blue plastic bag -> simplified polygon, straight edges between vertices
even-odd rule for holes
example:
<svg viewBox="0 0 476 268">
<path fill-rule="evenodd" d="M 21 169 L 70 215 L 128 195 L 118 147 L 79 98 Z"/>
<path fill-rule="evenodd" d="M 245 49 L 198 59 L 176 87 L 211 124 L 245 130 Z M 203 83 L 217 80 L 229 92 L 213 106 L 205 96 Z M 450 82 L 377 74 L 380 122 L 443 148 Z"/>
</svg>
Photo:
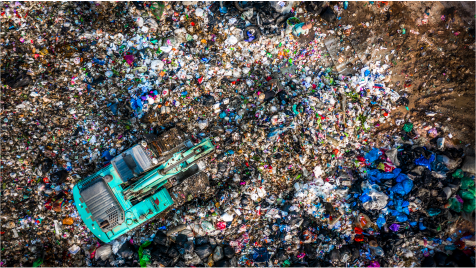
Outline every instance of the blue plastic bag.
<svg viewBox="0 0 476 268">
<path fill-rule="evenodd" d="M 429 215 L 431 217 L 439 215 L 441 213 L 441 209 L 435 208 L 429 208 L 427 211 L 427 212 Z"/>
<path fill-rule="evenodd" d="M 421 230 L 425 230 L 426 228 L 421 221 L 420 223 L 419 221 L 419 229 Z"/>
<path fill-rule="evenodd" d="M 385 179 L 385 180 L 390 179 L 392 179 L 396 177 L 400 174 L 401 170 L 402 169 L 397 168 L 390 172 L 383 172 L 377 169 L 367 171 L 369 178 L 372 182 L 380 182 L 380 180 Z"/>
<path fill-rule="evenodd" d="M 415 164 L 420 166 L 424 166 L 427 167 L 431 172 L 431 163 L 435 161 L 435 156 L 433 153 L 430 158 L 431 159 L 426 159 L 423 155 L 419 158 L 415 160 Z"/>
<path fill-rule="evenodd" d="M 112 115 L 116 115 L 118 114 L 117 109 L 117 103 L 114 103 L 110 105 L 109 108 L 110 108 L 112 113 L 114 114 Z"/>
<path fill-rule="evenodd" d="M 403 212 L 407 214 L 407 215 L 409 214 L 408 207 L 409 203 L 408 201 L 400 200 L 396 200 L 395 205 L 395 209 L 399 212 Z M 408 214 L 407 212 L 408 210 Z"/>
<path fill-rule="evenodd" d="M 401 183 L 397 183 L 397 184 L 390 188 L 390 192 L 391 191 L 397 194 L 404 195 L 406 194 L 404 193 L 406 193 L 402 184 Z"/>
<path fill-rule="evenodd" d="M 110 150 L 106 150 L 102 155 L 102 157 L 106 159 L 108 161 L 112 160 L 114 157 L 110 155 Z"/>
<path fill-rule="evenodd" d="M 413 181 L 407 178 L 407 179 L 404 180 L 397 183 L 397 184 L 390 188 L 390 192 L 391 191 L 397 194 L 404 195 L 408 194 L 412 189 L 413 187 Z M 400 176 L 396 178 L 398 179 L 396 180 L 399 181 L 398 178 L 402 178 Z"/>
<path fill-rule="evenodd" d="M 266 248 L 255 248 L 252 257 L 253 261 L 256 262 L 260 263 L 261 262 L 267 262 L 269 258 L 269 254 Z"/>
<path fill-rule="evenodd" d="M 365 158 L 368 163 L 371 163 L 378 159 L 379 157 L 382 153 L 379 149 L 375 148 L 372 149 L 372 150 L 365 154 Z"/>
<path fill-rule="evenodd" d="M 385 219 L 384 215 L 381 214 L 377 220 L 377 222 L 376 223 L 379 228 L 382 228 L 385 223 L 386 223 L 386 219 Z"/>
<path fill-rule="evenodd" d="M 406 174 L 400 173 L 396 178 L 396 182 L 398 183 L 403 181 L 409 178 L 408 177 Z"/>
<path fill-rule="evenodd" d="M 365 202 L 371 201 L 371 197 L 366 194 L 364 194 L 358 198 L 360 199 L 362 203 L 367 203 Z"/>
<path fill-rule="evenodd" d="M 413 181 L 409 179 L 406 180 L 402 182 L 403 188 L 405 192 L 405 194 L 407 194 L 412 190 L 413 186 Z"/>
<path fill-rule="evenodd" d="M 402 213 L 396 217 L 397 222 L 406 222 L 408 219 L 408 217 L 404 214 Z"/>
<path fill-rule="evenodd" d="M 104 60 L 100 60 L 96 58 L 95 59 L 94 57 L 92 61 L 96 64 L 102 65 L 101 66 L 105 64 L 105 61 Z"/>
</svg>

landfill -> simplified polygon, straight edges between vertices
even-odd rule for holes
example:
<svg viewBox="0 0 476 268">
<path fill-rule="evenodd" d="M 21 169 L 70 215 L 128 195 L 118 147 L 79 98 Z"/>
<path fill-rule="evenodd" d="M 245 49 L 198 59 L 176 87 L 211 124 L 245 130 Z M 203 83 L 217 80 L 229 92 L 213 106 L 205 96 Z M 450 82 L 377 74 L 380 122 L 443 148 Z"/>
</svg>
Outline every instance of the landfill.
<svg viewBox="0 0 476 268">
<path fill-rule="evenodd" d="M 96 266 L 135 267 L 251 267 L 331 266 L 350 267 L 475 267 L 475 190 L 474 111 L 475 49 L 474 3 L 464 2 L 336 2 L 266 1 L 102 2 L 29 2 L 3 1 L 1 13 L 1 203 L 1 267 L 79 267 Z M 110 164 L 113 158 L 152 135 L 159 135 L 172 128 L 182 129 L 195 144 L 209 137 L 216 149 L 206 160 L 205 177 L 176 186 L 175 208 L 108 243 L 102 242 L 83 222 L 73 200 L 73 188 L 78 182 Z"/>
</svg>

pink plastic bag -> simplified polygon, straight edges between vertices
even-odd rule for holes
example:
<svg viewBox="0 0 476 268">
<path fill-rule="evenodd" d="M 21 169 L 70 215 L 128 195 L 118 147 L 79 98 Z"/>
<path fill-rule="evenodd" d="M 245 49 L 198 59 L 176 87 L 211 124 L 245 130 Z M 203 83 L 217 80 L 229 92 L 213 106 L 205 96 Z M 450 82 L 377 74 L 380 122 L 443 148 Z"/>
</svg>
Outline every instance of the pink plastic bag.
<svg viewBox="0 0 476 268">
<path fill-rule="evenodd" d="M 133 55 L 125 55 L 124 58 L 129 66 L 132 66 L 133 65 L 134 57 Z"/>
<path fill-rule="evenodd" d="M 224 222 L 218 222 L 216 225 L 217 229 L 222 230 L 226 229 L 226 223 Z"/>
</svg>

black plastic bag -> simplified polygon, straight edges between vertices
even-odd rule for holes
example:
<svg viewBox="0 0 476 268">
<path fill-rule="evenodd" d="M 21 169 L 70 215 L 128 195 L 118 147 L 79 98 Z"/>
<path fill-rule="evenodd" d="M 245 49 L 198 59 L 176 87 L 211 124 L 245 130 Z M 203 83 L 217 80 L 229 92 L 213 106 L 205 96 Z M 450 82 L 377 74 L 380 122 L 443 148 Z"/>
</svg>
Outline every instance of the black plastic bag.
<svg viewBox="0 0 476 268">
<path fill-rule="evenodd" d="M 396 101 L 396 105 L 398 106 L 402 105 L 404 106 L 408 106 L 409 102 L 408 98 L 402 97 L 401 97 Z"/>
<path fill-rule="evenodd" d="M 335 263 L 339 262 L 341 260 L 340 251 L 337 249 L 333 249 L 330 253 L 330 257 L 329 257 L 332 262 Z"/>
<path fill-rule="evenodd" d="M 167 253 L 167 255 L 171 258 L 175 258 L 180 256 L 179 252 L 174 248 L 170 248 Z"/>
<path fill-rule="evenodd" d="M 326 20 L 328 22 L 332 22 L 336 21 L 337 17 L 332 8 L 328 6 L 320 15 L 322 19 Z"/>
<path fill-rule="evenodd" d="M 436 264 L 434 259 L 432 258 L 434 257 L 425 257 L 421 263 L 421 267 L 436 267 Z"/>
<path fill-rule="evenodd" d="M 167 237 L 165 233 L 163 231 L 159 230 L 156 234 L 156 235 L 153 240 L 153 242 L 159 245 L 167 245 Z"/>
<path fill-rule="evenodd" d="M 262 101 L 267 102 L 268 102 L 272 100 L 273 98 L 274 100 L 275 94 L 273 91 L 267 90 L 269 91 L 264 92 L 265 96 L 264 100 Z"/>
<path fill-rule="evenodd" d="M 68 178 L 68 173 L 67 171 L 63 169 L 64 170 L 60 170 L 50 175 L 50 181 L 57 184 L 61 184 L 66 181 L 67 176 Z"/>
<path fill-rule="evenodd" d="M 224 253 L 225 257 L 229 258 L 230 259 L 235 255 L 235 251 L 234 248 L 228 245 L 224 247 Z"/>
<path fill-rule="evenodd" d="M 122 258 L 127 259 L 132 258 L 134 254 L 133 248 L 131 244 L 129 242 L 125 242 L 119 249 L 117 252 L 117 254 L 121 256 Z"/>
<path fill-rule="evenodd" d="M 53 167 L 53 162 L 50 158 L 46 158 L 40 162 L 39 167 L 41 171 L 41 172 L 46 173 Z"/>
<path fill-rule="evenodd" d="M 157 245 L 157 247 L 156 247 L 158 252 L 163 255 L 167 253 L 168 251 L 168 247 L 163 245 Z"/>
<path fill-rule="evenodd" d="M 194 241 L 195 245 L 198 246 L 203 244 L 207 244 L 209 242 L 207 237 L 196 237 Z"/>
<path fill-rule="evenodd" d="M 309 267 L 322 267 L 320 261 L 317 259 L 311 259 L 313 260 L 309 260 L 308 263 Z"/>
<path fill-rule="evenodd" d="M 83 132 L 83 128 L 79 126 L 79 128 L 78 126 L 72 136 L 75 137 L 75 136 L 79 135 L 80 132 Z"/>
<path fill-rule="evenodd" d="M 305 7 L 307 12 L 310 12 L 316 15 L 318 15 L 322 13 L 325 7 L 326 1 L 306 1 L 305 3 L 304 1 Z"/>
<path fill-rule="evenodd" d="M 217 267 L 230 267 L 230 263 L 228 259 L 224 258 L 214 263 L 214 266 Z"/>
<path fill-rule="evenodd" d="M 448 255 L 442 252 L 436 252 L 434 256 L 433 257 L 435 261 L 437 266 L 441 266 L 439 267 L 445 266 L 446 262 L 446 260 L 448 257 Z"/>
<path fill-rule="evenodd" d="M 211 105 L 215 104 L 215 98 L 213 96 L 209 95 L 202 95 L 202 97 L 201 101 L 204 106 L 213 106 Z"/>
<path fill-rule="evenodd" d="M 310 244 L 306 243 L 305 245 L 304 243 L 304 251 L 309 259 L 316 259 L 318 255 L 317 254 L 316 248 L 315 248 Z"/>
<path fill-rule="evenodd" d="M 13 89 L 24 87 L 30 85 L 33 81 L 31 77 L 25 74 L 23 74 L 21 75 L 15 79 L 9 82 L 8 85 Z"/>
<path fill-rule="evenodd" d="M 176 243 L 182 247 L 188 242 L 188 237 L 186 235 L 182 234 L 178 234 L 175 240 Z"/>
<path fill-rule="evenodd" d="M 212 254 L 213 250 L 212 246 L 209 244 L 204 244 L 195 248 L 195 253 L 200 257 L 198 258 L 202 259 L 206 258 Z"/>
<path fill-rule="evenodd" d="M 183 247 L 184 249 L 185 254 L 192 254 L 194 250 L 194 246 L 193 241 L 189 241 L 185 243 Z"/>
<path fill-rule="evenodd" d="M 279 91 L 277 95 L 280 102 L 280 104 L 285 104 L 289 102 L 289 97 L 286 91 L 284 90 L 280 90 L 282 91 Z"/>
<path fill-rule="evenodd" d="M 275 20 L 275 25 L 280 28 L 282 27 L 283 28 L 285 27 L 287 19 L 291 17 L 292 15 L 291 13 L 289 14 L 278 16 Z"/>
</svg>

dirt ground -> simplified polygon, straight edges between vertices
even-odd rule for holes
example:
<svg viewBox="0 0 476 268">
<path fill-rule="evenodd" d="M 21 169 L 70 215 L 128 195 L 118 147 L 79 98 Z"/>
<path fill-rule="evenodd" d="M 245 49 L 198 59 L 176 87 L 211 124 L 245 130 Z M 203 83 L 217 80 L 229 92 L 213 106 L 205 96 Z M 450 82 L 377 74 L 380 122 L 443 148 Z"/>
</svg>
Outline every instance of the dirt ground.
<svg viewBox="0 0 476 268">
<path fill-rule="evenodd" d="M 387 63 L 392 65 L 392 78 L 390 83 L 401 95 L 407 93 L 409 101 L 408 110 L 401 105 L 391 116 L 393 125 L 384 123 L 376 132 L 385 132 L 396 128 L 395 119 L 409 118 L 415 125 L 417 129 L 419 125 L 422 130 L 427 130 L 431 127 L 436 127 L 439 133 L 443 132 L 446 137 L 446 145 L 455 147 L 468 146 L 474 148 L 475 136 L 475 53 L 474 24 L 474 1 L 472 5 L 473 15 L 457 2 L 444 3 L 436 2 L 391 2 L 387 5 L 370 5 L 366 2 L 354 2 L 349 7 L 348 12 L 357 16 L 343 16 L 342 24 L 371 23 L 370 28 L 360 25 L 355 27 L 354 34 L 364 42 L 360 45 L 376 44 L 386 48 L 380 54 L 378 50 L 373 52 L 370 61 L 385 60 L 385 55 L 390 51 L 395 50 L 395 54 L 390 57 Z M 428 111 L 436 113 L 433 117 L 427 116 Z M 428 18 L 428 22 L 423 21 L 425 13 Z M 402 34 L 402 29 L 406 30 L 406 34 Z M 356 49 L 357 53 L 362 52 Z M 452 135 L 451 139 L 448 134 Z"/>
<path fill-rule="evenodd" d="M 411 120 L 415 126 L 415 130 L 422 136 L 433 127 L 446 138 L 445 145 L 449 147 L 465 147 L 474 151 L 475 133 L 475 21 L 474 13 L 476 2 L 372 2 L 349 2 L 348 10 L 343 10 L 337 24 L 353 26 L 351 35 L 342 39 L 349 39 L 355 53 L 364 65 L 372 65 L 378 61 L 391 66 L 391 80 L 386 84 L 410 100 L 408 106 L 400 106 L 390 114 L 390 119 L 375 130 L 378 135 L 386 136 L 401 130 L 401 125 L 397 126 L 395 121 L 399 119 Z M 330 2 L 330 6 L 335 6 L 338 2 Z M 329 28 L 336 27 L 334 22 Z M 427 116 L 432 111 L 435 115 Z"/>
</svg>

